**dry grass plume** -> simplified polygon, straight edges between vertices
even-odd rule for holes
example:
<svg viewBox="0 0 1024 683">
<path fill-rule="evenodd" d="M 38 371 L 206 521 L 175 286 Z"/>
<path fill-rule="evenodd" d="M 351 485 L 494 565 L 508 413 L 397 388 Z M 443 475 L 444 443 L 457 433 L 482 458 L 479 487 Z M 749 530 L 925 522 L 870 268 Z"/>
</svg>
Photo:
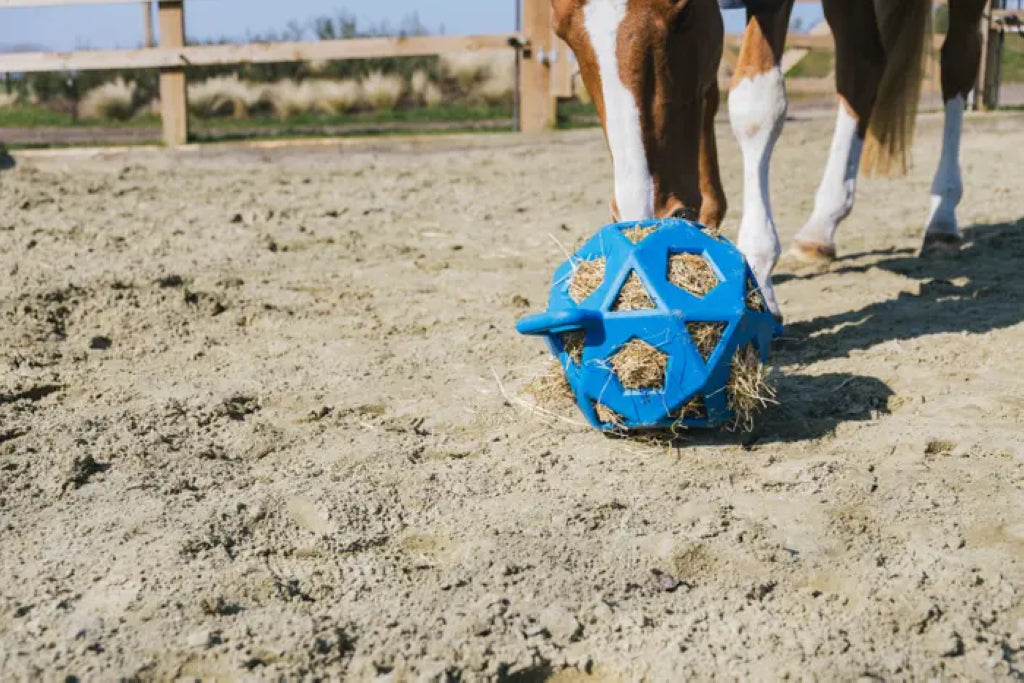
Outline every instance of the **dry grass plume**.
<svg viewBox="0 0 1024 683">
<path fill-rule="evenodd" d="M 79 112 L 83 118 L 93 119 L 126 120 L 130 119 L 135 111 L 135 98 L 136 85 L 119 77 L 115 80 L 105 83 L 87 92 L 82 99 L 79 106 Z"/>
</svg>

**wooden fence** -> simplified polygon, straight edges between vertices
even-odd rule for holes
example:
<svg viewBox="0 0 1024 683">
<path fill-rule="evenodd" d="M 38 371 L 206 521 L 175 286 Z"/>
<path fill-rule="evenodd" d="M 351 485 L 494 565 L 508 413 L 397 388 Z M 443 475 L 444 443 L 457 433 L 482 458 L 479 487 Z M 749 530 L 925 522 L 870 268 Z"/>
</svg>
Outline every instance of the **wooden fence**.
<svg viewBox="0 0 1024 683">
<path fill-rule="evenodd" d="M 155 47 L 121 50 L 87 50 L 67 52 L 31 52 L 0 55 L 0 72 L 14 73 L 135 68 L 159 68 L 161 113 L 164 143 L 171 146 L 186 144 L 188 137 L 187 91 L 184 67 L 253 63 L 270 63 L 432 55 L 480 50 L 515 49 L 519 55 L 517 115 L 520 130 L 528 132 L 541 130 L 554 125 L 557 94 L 571 87 L 572 75 L 567 48 L 556 49 L 550 26 L 550 0 L 522 0 L 522 31 L 504 34 L 469 36 L 429 36 L 327 40 L 308 42 L 253 43 L 241 45 L 186 45 L 184 31 L 185 0 L 157 0 L 159 44 Z M 0 0 L 0 8 L 58 6 L 118 3 L 139 3 L 143 0 Z"/>
<path fill-rule="evenodd" d="M 516 121 L 519 131 L 537 132 L 555 125 L 557 99 L 572 96 L 574 65 L 570 50 L 552 34 L 550 0 L 516 0 L 520 29 L 515 32 L 491 35 L 366 38 L 301 42 L 254 43 L 239 45 L 186 45 L 184 26 L 185 0 L 156 0 L 159 29 L 159 45 L 139 49 L 12 53 L 0 55 L 0 72 L 12 73 L 140 68 L 151 68 L 160 70 L 160 100 L 164 142 L 170 146 L 185 144 L 188 138 L 187 90 L 185 67 L 235 64 L 333 60 L 432 55 L 480 50 L 508 49 L 517 51 Z M 985 85 L 985 98 L 978 98 L 993 106 L 998 99 L 998 57 L 1001 53 L 1002 20 L 1007 0 L 990 0 L 994 7 L 987 12 L 983 28 L 987 47 L 979 82 Z M 151 0 L 0 0 L 0 8 L 114 4 L 150 4 Z M 794 34 L 787 41 L 788 49 L 833 49 L 832 35 Z M 726 46 L 738 47 L 741 36 L 726 36 Z M 820 0 L 795 0 L 799 2 L 816 2 Z"/>
</svg>

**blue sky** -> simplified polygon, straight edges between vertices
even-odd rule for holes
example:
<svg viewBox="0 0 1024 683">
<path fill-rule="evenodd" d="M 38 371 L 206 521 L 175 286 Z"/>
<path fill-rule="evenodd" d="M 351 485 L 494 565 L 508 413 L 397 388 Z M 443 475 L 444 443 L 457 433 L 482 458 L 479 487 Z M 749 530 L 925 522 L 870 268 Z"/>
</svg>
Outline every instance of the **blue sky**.
<svg viewBox="0 0 1024 683">
<path fill-rule="evenodd" d="M 186 5 L 186 32 L 190 39 L 210 39 L 226 37 L 241 41 L 250 35 L 283 30 L 291 20 L 303 25 L 316 16 L 333 15 L 345 11 L 356 16 L 362 24 L 376 24 L 387 21 L 394 25 L 415 11 L 428 28 L 436 32 L 443 26 L 446 34 L 489 33 L 508 31 L 514 28 L 514 0 L 313 0 L 187 0 Z M 0 9 L 0 46 L 32 44 L 54 49 L 135 47 L 142 43 L 142 16 L 140 6 L 129 4 L 48 8 Z M 817 5 L 800 4 L 794 16 L 800 15 L 805 26 L 819 20 L 822 13 Z M 742 31 L 743 12 L 730 10 L 726 14 L 727 32 Z"/>
</svg>

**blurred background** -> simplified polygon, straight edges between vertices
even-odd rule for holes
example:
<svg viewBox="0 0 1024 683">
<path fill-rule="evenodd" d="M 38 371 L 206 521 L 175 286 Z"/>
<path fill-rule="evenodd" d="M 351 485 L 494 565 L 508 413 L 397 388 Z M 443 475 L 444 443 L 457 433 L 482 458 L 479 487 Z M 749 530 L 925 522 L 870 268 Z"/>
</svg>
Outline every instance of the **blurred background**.
<svg viewBox="0 0 1024 683">
<path fill-rule="evenodd" d="M 193 67 L 186 69 L 190 136 L 197 141 L 313 135 L 354 135 L 463 130 L 511 130 L 513 123 L 515 88 L 515 51 L 510 49 L 438 56 Z M 516 30 L 517 14 L 515 0 L 439 0 L 429 3 L 408 0 L 188 0 L 185 8 L 186 44 L 233 44 L 374 37 L 508 33 Z M 10 147 L 76 144 L 155 142 L 160 138 L 158 71 L 150 68 L 121 70 L 4 74 L 0 90 L 0 139 Z M 154 3 L 0 8 L 0 53 L 138 48 L 159 41 Z M 795 106 L 831 107 L 834 91 L 831 79 L 834 62 L 831 49 L 797 50 L 785 64 Z M 1001 73 L 1006 101 L 1012 103 L 1024 77 L 1024 39 L 1017 33 L 1006 37 Z M 558 102 L 559 127 L 596 125 L 596 116 L 586 91 L 576 77 L 571 95 Z M 790 24 L 793 34 L 826 33 L 819 4 L 797 4 Z M 745 20 L 743 11 L 726 11 L 726 34 L 741 34 Z M 941 34 L 947 22 L 946 6 L 936 6 L 935 27 Z"/>
</svg>

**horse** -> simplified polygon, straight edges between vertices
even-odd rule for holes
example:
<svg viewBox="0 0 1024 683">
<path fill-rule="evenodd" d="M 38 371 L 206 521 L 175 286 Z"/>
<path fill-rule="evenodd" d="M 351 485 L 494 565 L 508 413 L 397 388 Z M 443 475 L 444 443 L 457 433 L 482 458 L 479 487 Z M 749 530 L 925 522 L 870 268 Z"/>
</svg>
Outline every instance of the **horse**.
<svg viewBox="0 0 1024 683">
<path fill-rule="evenodd" d="M 745 6 L 747 22 L 728 98 L 728 115 L 743 158 L 743 201 L 737 245 L 748 261 L 771 313 L 782 318 L 770 278 L 782 252 L 769 197 L 770 161 L 786 115 L 787 101 L 781 62 L 794 0 L 552 0 L 554 30 L 575 54 L 583 81 L 595 102 L 612 159 L 614 190 L 610 213 L 616 222 L 676 216 L 692 217 L 710 228 L 718 228 L 726 211 L 726 200 L 720 179 L 714 125 L 720 99 L 717 75 L 723 48 L 722 6 Z M 912 140 L 925 51 L 930 45 L 931 0 L 822 0 L 823 12 L 834 37 L 836 52 L 837 115 L 829 158 L 809 218 L 796 236 L 791 252 L 805 261 L 829 261 L 836 258 L 835 238 L 838 226 L 853 208 L 858 172 L 895 175 L 906 170 L 906 154 Z M 974 87 L 981 54 L 980 20 L 986 0 L 949 0 L 949 28 L 941 49 L 941 79 L 945 116 L 941 156 L 931 189 L 931 204 L 925 224 L 921 255 L 957 250 L 961 241 L 955 210 L 964 192 L 958 158 L 966 97 Z"/>
</svg>

